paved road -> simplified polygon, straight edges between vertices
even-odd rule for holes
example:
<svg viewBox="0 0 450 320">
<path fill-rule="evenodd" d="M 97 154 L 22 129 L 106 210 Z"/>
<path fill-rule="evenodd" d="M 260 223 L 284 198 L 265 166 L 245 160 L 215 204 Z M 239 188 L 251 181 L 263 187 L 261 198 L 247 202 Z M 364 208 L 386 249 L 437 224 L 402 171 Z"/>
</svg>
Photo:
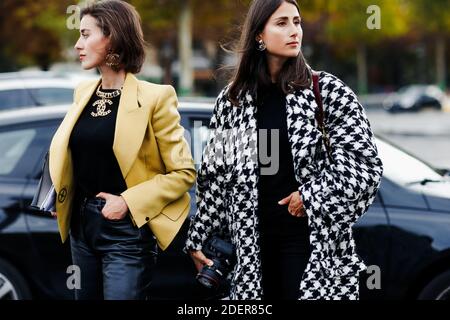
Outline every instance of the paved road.
<svg viewBox="0 0 450 320">
<path fill-rule="evenodd" d="M 368 110 L 367 115 L 374 132 L 393 142 L 413 154 L 437 167 L 444 168 L 450 168 L 450 113 L 434 111 L 426 111 L 418 113 L 404 114 L 390 114 L 384 111 L 374 111 Z"/>
</svg>

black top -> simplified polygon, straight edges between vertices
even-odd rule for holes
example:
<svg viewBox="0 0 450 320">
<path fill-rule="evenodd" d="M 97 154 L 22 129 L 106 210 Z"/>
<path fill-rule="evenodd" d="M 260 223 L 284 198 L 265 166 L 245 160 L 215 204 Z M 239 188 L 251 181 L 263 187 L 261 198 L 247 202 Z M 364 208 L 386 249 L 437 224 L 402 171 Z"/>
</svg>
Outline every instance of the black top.
<svg viewBox="0 0 450 320">
<path fill-rule="evenodd" d="M 116 158 L 113 151 L 113 146 L 115 131 L 115 127 L 120 98 L 120 95 L 110 99 L 113 104 L 106 104 L 105 112 L 111 111 L 107 115 L 94 117 L 92 114 L 98 114 L 97 105 L 94 106 L 94 102 L 102 100 L 94 93 L 85 107 L 73 129 L 70 139 L 69 144 L 72 154 L 74 174 L 78 192 L 88 196 L 94 196 L 100 192 L 105 192 L 118 195 L 127 189 L 126 185 Z M 102 89 L 103 92 L 113 92 L 113 89 L 110 90 Z"/>
<path fill-rule="evenodd" d="M 259 135 L 258 143 L 259 165 L 260 170 L 258 183 L 259 199 L 258 205 L 260 218 L 263 227 L 262 231 L 273 233 L 287 233 L 299 231 L 299 224 L 303 225 L 307 222 L 305 218 L 301 218 L 293 217 L 288 211 L 288 205 L 279 205 L 278 201 L 288 196 L 293 192 L 298 191 L 299 185 L 295 178 L 294 168 L 292 154 L 292 149 L 288 138 L 286 104 L 286 96 L 277 85 L 274 84 L 258 92 L 260 103 L 257 110 L 257 123 Z M 271 138 L 278 129 L 279 137 L 273 141 L 278 144 L 278 156 L 276 153 L 276 145 L 272 145 Z M 261 129 L 267 129 L 267 139 L 262 134 Z M 270 163 L 265 162 L 263 157 L 270 157 Z M 272 166 L 271 172 L 263 172 Z M 273 163 L 278 161 L 278 171 L 275 164 Z"/>
</svg>

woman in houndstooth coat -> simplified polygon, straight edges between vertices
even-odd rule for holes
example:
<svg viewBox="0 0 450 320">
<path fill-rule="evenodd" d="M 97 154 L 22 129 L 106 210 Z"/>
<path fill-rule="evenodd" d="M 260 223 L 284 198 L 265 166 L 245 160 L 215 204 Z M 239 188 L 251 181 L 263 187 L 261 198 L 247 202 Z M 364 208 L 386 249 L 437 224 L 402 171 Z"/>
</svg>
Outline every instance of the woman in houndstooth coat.
<svg viewBox="0 0 450 320">
<path fill-rule="evenodd" d="M 321 130 L 316 117 L 318 106 L 313 90 L 312 73 L 301 52 L 302 33 L 300 11 L 295 0 L 255 0 L 251 5 L 243 30 L 240 47 L 241 56 L 233 79 L 222 91 L 217 99 L 210 124 L 211 134 L 204 153 L 197 180 L 197 212 L 191 223 L 185 248 L 191 255 L 198 269 L 212 262 L 201 252 L 205 242 L 213 233 L 228 237 L 235 247 L 237 261 L 228 277 L 231 282 L 230 299 L 260 299 L 270 297 L 302 299 L 348 299 L 355 300 L 359 298 L 359 273 L 367 268 L 356 252 L 351 226 L 366 212 L 376 196 L 383 170 L 369 122 L 364 110 L 353 91 L 335 76 L 326 72 L 319 72 L 320 97 L 323 103 L 325 130 Z M 292 179 L 298 186 L 277 203 L 285 210 L 268 224 L 261 223 L 270 213 L 259 194 L 269 186 L 261 187 L 261 158 L 260 151 L 262 119 L 269 119 L 270 124 L 278 117 L 282 117 L 286 131 L 280 128 L 279 140 L 285 139 L 289 148 L 289 158 L 292 165 Z M 284 234 L 279 234 L 277 239 L 267 231 L 288 216 L 292 219 L 304 220 L 307 229 L 300 227 L 290 239 L 288 254 L 283 248 Z M 264 97 L 269 97 L 281 93 L 281 107 L 270 109 Z M 280 183 L 275 172 L 270 189 L 273 193 L 286 188 L 286 184 Z M 298 262 L 277 266 L 294 254 Z M 325 134 L 329 140 L 329 150 L 324 142 Z M 296 221 L 290 221 L 291 229 L 296 227 Z M 282 243 L 278 250 L 272 243 Z M 288 172 L 284 165 L 279 171 Z M 295 251 L 291 248 L 308 248 Z M 287 294 L 292 291 L 292 285 L 296 294 Z M 271 243 L 266 249 L 263 243 Z M 264 112 L 270 116 L 263 118 Z M 285 287 L 279 284 L 288 283 Z"/>
</svg>

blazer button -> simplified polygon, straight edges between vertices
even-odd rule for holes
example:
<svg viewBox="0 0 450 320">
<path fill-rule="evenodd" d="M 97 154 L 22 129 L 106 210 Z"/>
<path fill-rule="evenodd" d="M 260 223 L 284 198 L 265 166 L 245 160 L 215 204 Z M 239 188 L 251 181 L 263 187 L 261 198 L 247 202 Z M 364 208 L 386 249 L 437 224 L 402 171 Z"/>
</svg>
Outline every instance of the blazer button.
<svg viewBox="0 0 450 320">
<path fill-rule="evenodd" d="M 148 221 L 150 220 L 149 217 L 146 217 L 145 220 Z"/>
<path fill-rule="evenodd" d="M 65 200 L 67 196 L 67 190 L 65 186 L 59 193 L 58 196 L 58 201 L 61 203 L 63 203 Z"/>
</svg>

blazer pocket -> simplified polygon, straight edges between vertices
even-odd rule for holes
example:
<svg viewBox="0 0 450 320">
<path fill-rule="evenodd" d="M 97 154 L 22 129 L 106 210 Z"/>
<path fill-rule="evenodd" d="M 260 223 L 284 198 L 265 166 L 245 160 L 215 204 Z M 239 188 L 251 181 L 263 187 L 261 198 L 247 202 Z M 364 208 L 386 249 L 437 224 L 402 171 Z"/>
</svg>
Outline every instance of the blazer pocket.
<svg viewBox="0 0 450 320">
<path fill-rule="evenodd" d="M 177 221 L 182 215 L 183 214 L 190 203 L 190 197 L 186 192 L 182 197 L 174 201 L 165 207 L 164 208 L 161 212 L 161 214 L 165 216 L 172 221 Z"/>
</svg>

